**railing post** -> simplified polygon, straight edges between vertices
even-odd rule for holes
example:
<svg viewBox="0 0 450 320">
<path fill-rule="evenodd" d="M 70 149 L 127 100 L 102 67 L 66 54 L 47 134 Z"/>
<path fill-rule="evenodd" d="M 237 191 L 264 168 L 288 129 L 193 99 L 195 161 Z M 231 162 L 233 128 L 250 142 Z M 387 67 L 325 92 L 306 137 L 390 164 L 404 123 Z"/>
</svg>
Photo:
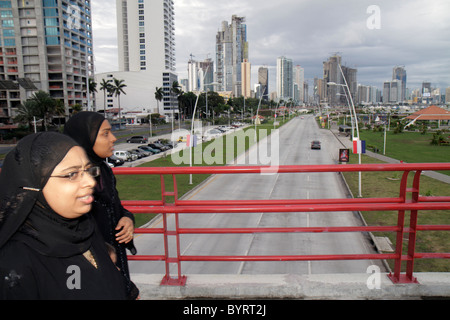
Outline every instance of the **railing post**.
<svg viewBox="0 0 450 320">
<path fill-rule="evenodd" d="M 389 274 L 389 278 L 390 278 L 392 282 L 396 283 L 400 282 L 400 278 L 402 263 L 403 240 L 404 230 L 404 224 L 405 210 L 398 210 L 398 216 L 397 225 L 398 229 L 396 237 L 396 252 L 397 258 L 395 259 L 394 274 Z M 400 189 L 399 196 L 402 202 L 406 202 L 406 194 L 407 182 L 409 171 L 404 171 L 401 181 L 400 185 Z"/>
<path fill-rule="evenodd" d="M 417 232 L 417 228 L 418 210 L 412 210 L 410 214 L 410 221 L 408 247 L 408 258 L 406 272 L 406 281 L 411 282 L 417 283 L 417 279 L 413 275 L 414 259 L 416 242 Z M 419 170 L 415 173 L 412 190 L 410 190 L 412 194 L 412 199 L 410 200 L 414 203 L 417 203 L 419 199 L 419 188 L 421 171 Z"/>
<path fill-rule="evenodd" d="M 175 230 L 169 230 L 167 219 L 167 213 L 163 213 L 164 235 L 165 264 L 166 273 L 161 282 L 160 285 L 184 286 L 186 282 L 187 277 L 181 275 L 180 246 L 179 231 L 179 220 L 178 213 L 173 213 L 175 225 Z M 175 206 L 177 199 L 177 187 L 175 175 L 173 173 L 172 178 L 173 176 L 174 192 L 166 192 L 165 187 L 164 178 L 161 174 L 161 189 L 163 204 L 165 206 L 169 206 L 166 201 L 166 196 L 173 196 L 175 200 Z M 169 236 L 175 236 L 176 252 L 176 256 L 171 258 L 170 251 Z M 172 278 L 170 274 L 170 264 L 177 264 L 177 278 Z"/>
<path fill-rule="evenodd" d="M 396 253 L 397 257 L 395 261 L 394 274 L 389 274 L 389 277 L 393 283 L 417 283 L 417 279 L 412 276 L 413 272 L 417 224 L 417 210 L 412 210 L 410 213 L 410 225 L 406 232 L 409 233 L 408 242 L 408 252 L 406 257 L 403 256 L 403 239 L 405 232 L 405 210 L 398 210 L 398 229 L 396 239 Z M 408 192 L 412 192 L 412 197 L 411 202 L 418 202 L 419 196 L 419 185 L 421 172 L 419 169 L 415 174 L 412 188 L 407 188 L 407 182 L 410 171 L 405 171 L 403 174 L 400 186 L 400 198 L 403 202 L 407 203 L 406 194 Z M 402 262 L 406 260 L 406 274 L 402 275 L 401 272 Z"/>
</svg>

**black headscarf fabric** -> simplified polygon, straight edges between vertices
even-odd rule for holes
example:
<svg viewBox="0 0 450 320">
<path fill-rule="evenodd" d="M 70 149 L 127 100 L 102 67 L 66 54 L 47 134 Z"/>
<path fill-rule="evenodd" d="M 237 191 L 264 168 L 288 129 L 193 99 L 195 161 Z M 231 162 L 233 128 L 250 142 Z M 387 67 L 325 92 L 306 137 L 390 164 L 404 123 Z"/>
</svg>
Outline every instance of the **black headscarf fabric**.
<svg viewBox="0 0 450 320">
<path fill-rule="evenodd" d="M 14 149 L 6 156 L 0 176 L 0 248 L 17 232 L 24 222 L 32 219 L 41 226 L 39 233 L 35 237 L 49 237 L 45 243 L 46 249 L 42 248 L 43 251 L 51 252 L 55 240 L 47 228 L 53 228 L 61 233 L 61 241 L 65 235 L 69 245 L 73 239 L 70 230 L 78 229 L 81 222 L 85 232 L 76 247 L 74 251 L 86 250 L 89 245 L 88 239 L 93 230 L 92 223 L 85 222 L 85 218 L 69 220 L 64 218 L 52 210 L 43 196 L 42 191 L 54 169 L 63 159 L 71 148 L 78 145 L 73 139 L 58 133 L 47 132 L 30 135 L 22 139 Z M 58 254 L 70 254 L 68 250 L 66 253 L 64 243 L 60 241 L 61 249 Z M 38 242 L 44 245 L 42 239 Z"/>
<path fill-rule="evenodd" d="M 90 112 L 80 112 L 72 116 L 66 124 L 64 128 L 64 134 L 65 134 L 73 138 L 78 144 L 84 148 L 89 158 L 93 163 L 98 164 L 104 161 L 105 159 L 100 158 L 93 150 L 99 130 L 101 126 L 105 120 L 104 116 L 96 112 Z"/>
</svg>

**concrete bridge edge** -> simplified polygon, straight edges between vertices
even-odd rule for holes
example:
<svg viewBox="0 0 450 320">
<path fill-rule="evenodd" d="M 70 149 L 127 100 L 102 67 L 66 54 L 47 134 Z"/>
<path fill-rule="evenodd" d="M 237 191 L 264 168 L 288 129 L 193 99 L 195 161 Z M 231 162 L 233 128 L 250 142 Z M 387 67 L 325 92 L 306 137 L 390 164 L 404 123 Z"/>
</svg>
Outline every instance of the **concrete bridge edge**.
<svg viewBox="0 0 450 320">
<path fill-rule="evenodd" d="M 279 299 L 320 300 L 324 299 L 339 300 L 357 299 L 362 300 L 423 299 L 435 299 L 450 298 L 450 273 L 414 273 L 419 283 L 399 284 L 393 284 L 385 272 L 380 274 L 368 273 L 366 274 L 321 274 L 299 275 L 290 274 L 270 275 L 232 275 L 228 274 L 206 275 L 187 275 L 187 281 L 185 286 L 171 286 L 159 285 L 164 275 L 160 274 L 131 274 L 132 279 L 140 290 L 141 300 L 203 299 Z"/>
</svg>

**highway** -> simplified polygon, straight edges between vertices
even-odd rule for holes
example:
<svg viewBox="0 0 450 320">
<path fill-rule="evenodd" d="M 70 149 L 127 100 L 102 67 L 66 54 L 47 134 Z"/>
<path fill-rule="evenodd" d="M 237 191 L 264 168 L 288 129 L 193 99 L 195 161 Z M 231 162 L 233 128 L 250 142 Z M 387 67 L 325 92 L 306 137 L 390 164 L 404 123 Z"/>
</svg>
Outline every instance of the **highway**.
<svg viewBox="0 0 450 320">
<path fill-rule="evenodd" d="M 362 233 L 321 233 L 257 234 L 218 235 L 181 235 L 181 255 L 293 255 L 354 254 L 374 253 L 367 236 Z M 347 192 L 338 173 L 315 173 L 275 174 L 214 175 L 185 198 L 190 200 L 255 199 L 303 199 L 326 198 L 347 198 Z M 280 165 L 337 164 L 338 150 L 342 146 L 329 130 L 320 130 L 314 120 L 313 116 L 296 117 L 279 130 L 279 141 L 268 139 L 261 143 L 267 143 L 267 148 L 278 152 Z M 356 213 L 349 212 L 309 213 L 290 213 L 192 214 L 180 215 L 180 227 L 278 227 L 353 226 L 362 224 Z M 368 267 L 375 264 L 381 266 L 379 261 L 354 260 L 348 261 L 241 262 L 182 262 L 182 274 L 306 274 L 365 273 Z M 135 244 L 139 254 L 164 254 L 162 235 L 135 235 Z M 164 262 L 130 261 L 130 273 L 165 274 Z M 321 150 L 311 150 L 310 144 L 312 140 L 320 140 L 322 145 Z M 162 219 L 156 219 L 151 227 L 162 227 Z M 171 242 L 171 256 L 175 255 L 175 244 Z M 176 275 L 176 264 L 170 270 Z M 257 152 L 258 148 L 254 147 L 249 152 Z M 251 165 L 257 163 L 245 163 Z M 276 144 L 274 148 L 271 143 Z"/>
</svg>

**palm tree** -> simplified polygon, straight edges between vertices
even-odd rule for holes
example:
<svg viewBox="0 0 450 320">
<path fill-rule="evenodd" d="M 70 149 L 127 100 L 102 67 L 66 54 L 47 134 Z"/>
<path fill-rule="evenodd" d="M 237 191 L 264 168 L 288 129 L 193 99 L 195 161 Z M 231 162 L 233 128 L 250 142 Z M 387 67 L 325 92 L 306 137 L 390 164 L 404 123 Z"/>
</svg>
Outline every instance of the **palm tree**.
<svg viewBox="0 0 450 320">
<path fill-rule="evenodd" d="M 173 81 L 171 91 L 176 97 L 177 99 L 179 114 L 179 123 L 181 129 L 181 117 L 180 102 L 180 98 L 183 94 L 184 93 L 178 81 Z"/>
<path fill-rule="evenodd" d="M 159 102 L 162 101 L 162 100 L 164 96 L 163 88 L 161 86 L 160 88 L 156 87 L 155 90 L 156 88 L 155 94 L 155 98 L 157 101 L 157 105 L 158 113 L 162 114 L 161 113 L 159 107 Z"/>
<path fill-rule="evenodd" d="M 18 114 L 14 119 L 15 121 L 20 122 L 27 122 L 28 124 L 29 129 L 31 132 L 32 124 L 33 120 L 36 115 L 35 108 L 34 109 L 35 104 L 31 101 L 27 99 L 24 103 L 19 105 L 18 110 Z"/>
<path fill-rule="evenodd" d="M 103 90 L 104 92 L 104 115 L 106 119 L 106 92 L 110 93 L 111 89 L 111 85 L 110 80 L 106 81 L 107 80 L 103 79 L 102 80 L 100 83 L 100 90 Z"/>
<path fill-rule="evenodd" d="M 95 101 L 96 101 L 95 97 L 95 93 L 97 92 L 96 86 L 97 88 L 97 84 L 94 79 L 90 78 L 89 78 L 88 82 L 89 94 L 91 94 L 93 98 L 94 106 L 94 111 L 96 111 L 96 105 Z M 89 106 L 88 104 L 88 108 L 89 110 Z"/>
<path fill-rule="evenodd" d="M 59 127 L 61 124 L 61 117 L 64 116 L 65 116 L 65 111 L 64 100 L 58 99 L 56 99 L 55 102 L 55 109 L 54 111 L 57 116 L 60 116 L 58 117 L 58 121 Z"/>
<path fill-rule="evenodd" d="M 119 129 L 121 125 L 121 114 L 120 97 L 121 93 L 126 94 L 124 90 L 123 89 L 128 86 L 124 84 L 124 80 L 119 80 L 115 78 L 113 78 L 113 83 L 111 88 L 111 92 L 117 97 L 118 97 L 119 113 Z"/>
<path fill-rule="evenodd" d="M 29 99 L 33 105 L 34 103 L 35 113 L 39 118 L 43 119 L 43 125 L 46 132 L 47 130 L 47 119 L 51 117 L 55 112 L 55 101 L 50 95 L 50 94 L 44 91 L 40 90 L 32 95 L 30 99 Z"/>
</svg>

